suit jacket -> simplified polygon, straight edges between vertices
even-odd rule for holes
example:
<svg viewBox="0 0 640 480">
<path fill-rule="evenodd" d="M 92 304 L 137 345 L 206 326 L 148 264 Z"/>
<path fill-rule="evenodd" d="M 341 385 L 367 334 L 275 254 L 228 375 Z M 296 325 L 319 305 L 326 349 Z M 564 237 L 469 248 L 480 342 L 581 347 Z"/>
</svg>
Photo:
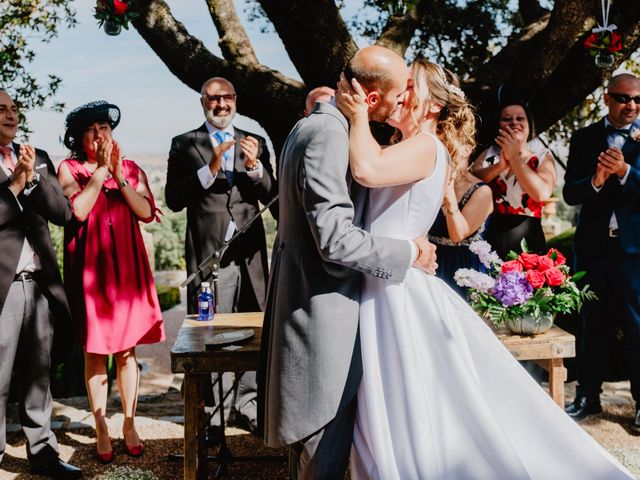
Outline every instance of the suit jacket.
<svg viewBox="0 0 640 480">
<path fill-rule="evenodd" d="M 622 249 L 628 254 L 640 254 L 640 142 L 628 137 L 622 149 L 625 160 L 631 167 L 625 184 L 621 186 L 616 174 L 609 177 L 600 192 L 596 192 L 591 183 L 592 178 L 595 173 L 598 154 L 608 148 L 604 119 L 577 131 L 572 136 L 563 193 L 566 202 L 571 205 L 581 205 L 574 241 L 574 248 L 577 266 L 602 253 L 608 240 L 609 224 L 612 213 L 615 212 L 619 228 L 619 239 Z M 631 127 L 640 130 L 640 121 L 636 120 Z"/>
<path fill-rule="evenodd" d="M 18 196 L 18 202 L 9 188 L 10 180 L 0 168 L 0 243 L 3 247 L 3 253 L 0 257 L 0 309 L 2 309 L 15 274 L 25 237 L 40 259 L 42 269 L 37 276 L 38 286 L 48 300 L 55 324 L 54 337 L 54 361 L 60 361 L 68 353 L 75 331 L 72 323 L 48 226 L 48 221 L 58 225 L 63 225 L 71 219 L 72 215 L 71 207 L 57 180 L 55 169 L 46 152 L 36 149 L 36 170 L 40 175 L 39 185 L 32 190 L 29 196 L 22 193 Z M 13 143 L 14 152 L 18 152 L 19 145 Z"/>
<path fill-rule="evenodd" d="M 259 419 L 267 445 L 276 446 L 293 443 L 319 430 L 355 397 L 362 374 L 358 328 L 361 272 L 398 281 L 404 278 L 411 261 L 411 247 L 407 241 L 375 237 L 360 229 L 367 191 L 351 181 L 348 162 L 348 125 L 344 116 L 332 105 L 319 102 L 310 116 L 297 123 L 286 140 L 279 163 L 279 219 L 277 245 L 274 250 L 262 339 L 260 370 L 258 374 L 259 396 Z"/>
<path fill-rule="evenodd" d="M 277 192 L 277 184 L 274 179 L 264 138 L 235 128 L 235 157 L 233 187 L 229 186 L 223 170 L 218 171 L 215 181 L 211 187 L 204 189 L 197 175 L 197 170 L 209 163 L 214 152 L 205 123 L 199 128 L 173 138 L 168 161 L 167 181 L 165 189 L 166 201 L 169 208 L 177 212 L 187 208 L 187 221 L 185 245 L 186 266 L 189 274 L 197 270 L 198 265 L 212 253 L 222 247 L 230 220 L 234 220 L 238 230 L 259 211 L 258 201 L 267 204 Z M 222 266 L 229 263 L 230 258 L 241 259 L 245 262 L 253 289 L 260 306 L 264 308 L 268 274 L 266 240 L 262 220 L 258 218 L 249 229 L 230 246 L 222 260 Z M 259 140 L 258 158 L 264 167 L 263 177 L 257 182 L 247 176 L 243 154 L 238 142 L 248 134 Z M 189 286 L 189 312 L 196 311 L 194 302 L 199 284 L 207 278 L 200 274 Z"/>
</svg>

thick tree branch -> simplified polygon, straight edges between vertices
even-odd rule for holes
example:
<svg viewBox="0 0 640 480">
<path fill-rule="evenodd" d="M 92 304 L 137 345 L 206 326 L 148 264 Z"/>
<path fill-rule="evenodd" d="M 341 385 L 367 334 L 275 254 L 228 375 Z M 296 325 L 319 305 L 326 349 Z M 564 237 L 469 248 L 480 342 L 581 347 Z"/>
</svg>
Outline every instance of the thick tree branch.
<svg viewBox="0 0 640 480">
<path fill-rule="evenodd" d="M 254 65 L 258 64 L 257 58 L 248 36 L 237 15 L 236 10 L 231 0 L 207 0 L 207 4 L 213 21 L 219 34 L 219 44 L 224 58 L 229 61 L 237 62 L 244 65 Z"/>
<path fill-rule="evenodd" d="M 547 10 L 540 5 L 538 0 L 519 0 L 519 11 L 522 18 L 524 24 L 529 24 L 535 21 L 548 12 Z"/>
<path fill-rule="evenodd" d="M 195 91 L 199 91 L 203 82 L 213 76 L 223 76 L 233 83 L 238 94 L 238 106 L 239 112 L 252 118 L 262 124 L 269 133 L 277 154 L 291 127 L 301 116 L 305 93 L 304 85 L 277 72 L 259 64 L 249 66 L 236 62 L 229 62 L 216 57 L 196 38 L 190 35 L 183 25 L 173 17 L 169 8 L 163 0 L 149 0 L 138 4 L 137 11 L 141 14 L 132 23 L 142 37 L 175 76 Z M 274 112 L 278 112 L 276 120 Z"/>
<path fill-rule="evenodd" d="M 309 89 L 322 85 L 334 86 L 338 79 L 340 73 L 357 48 L 333 0 L 315 0 L 311 1 L 295 0 L 284 1 L 266 0 L 259 0 L 260 4 L 273 24 L 285 47 L 290 58 L 304 82 Z"/>
<path fill-rule="evenodd" d="M 398 16 L 394 15 L 390 16 L 388 21 L 375 44 L 391 49 L 403 57 L 405 52 L 409 46 L 412 38 L 419 25 L 418 9 L 418 5 L 414 4 L 404 15 Z"/>
</svg>

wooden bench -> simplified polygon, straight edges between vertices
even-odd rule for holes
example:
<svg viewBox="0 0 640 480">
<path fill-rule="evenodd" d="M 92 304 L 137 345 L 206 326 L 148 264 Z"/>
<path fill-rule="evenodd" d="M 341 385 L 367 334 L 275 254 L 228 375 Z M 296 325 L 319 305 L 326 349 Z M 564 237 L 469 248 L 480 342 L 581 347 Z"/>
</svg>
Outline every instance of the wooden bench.
<svg viewBox="0 0 640 480">
<path fill-rule="evenodd" d="M 179 331 L 171 352 L 171 372 L 184 374 L 184 480 L 205 480 L 207 476 L 207 449 L 204 443 L 204 433 L 206 426 L 206 416 L 204 412 L 203 389 L 207 376 L 214 372 L 252 371 L 257 369 L 259 357 L 263 315 L 262 311 L 253 313 L 216 314 L 214 321 L 200 321 L 187 317 Z M 563 365 L 563 358 L 575 356 L 575 337 L 554 325 L 547 333 L 532 337 L 514 335 L 505 327 L 497 329 L 493 328 L 497 336 L 511 353 L 519 360 L 534 360 L 549 372 L 549 394 L 560 407 L 564 408 L 564 382 L 566 378 L 566 370 Z M 237 349 L 232 351 L 221 349 L 207 350 L 205 344 L 216 334 L 230 329 L 253 328 L 256 335 Z"/>
</svg>

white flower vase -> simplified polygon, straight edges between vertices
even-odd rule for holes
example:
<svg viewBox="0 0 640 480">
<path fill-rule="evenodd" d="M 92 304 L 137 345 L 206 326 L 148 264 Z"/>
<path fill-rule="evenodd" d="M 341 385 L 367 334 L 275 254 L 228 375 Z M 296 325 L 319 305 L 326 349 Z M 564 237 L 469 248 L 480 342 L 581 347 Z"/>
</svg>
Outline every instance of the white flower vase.
<svg viewBox="0 0 640 480">
<path fill-rule="evenodd" d="M 104 29 L 105 33 L 111 36 L 116 36 L 120 34 L 122 29 L 122 27 L 119 23 L 112 19 L 107 19 L 104 24 Z"/>
<path fill-rule="evenodd" d="M 594 58 L 596 65 L 600 68 L 610 68 L 614 63 L 615 59 L 614 55 L 610 52 L 606 50 L 597 53 Z"/>
<path fill-rule="evenodd" d="M 506 321 L 508 327 L 513 333 L 521 335 L 535 335 L 543 333 L 547 331 L 552 327 L 554 320 L 554 315 L 551 313 L 546 313 L 538 317 L 534 317 L 527 315 L 513 319 L 510 319 Z"/>
</svg>

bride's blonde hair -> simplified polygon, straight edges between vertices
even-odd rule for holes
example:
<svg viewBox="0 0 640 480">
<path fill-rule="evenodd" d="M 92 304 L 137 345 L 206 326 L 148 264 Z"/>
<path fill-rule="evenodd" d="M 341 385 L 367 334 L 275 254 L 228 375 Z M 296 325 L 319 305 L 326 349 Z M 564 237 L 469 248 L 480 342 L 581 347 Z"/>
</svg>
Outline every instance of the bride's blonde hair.
<svg viewBox="0 0 640 480">
<path fill-rule="evenodd" d="M 466 153 L 475 148 L 476 120 L 474 109 L 465 96 L 459 85 L 459 81 L 455 74 L 436 64 L 423 59 L 417 59 L 411 64 L 412 69 L 415 95 L 413 97 L 412 116 L 418 127 L 426 117 L 431 104 L 442 106 L 436 121 L 436 134 L 450 153 L 454 169 L 454 176 L 462 168 L 467 166 L 462 164 L 468 159 Z M 418 97 L 426 98 L 423 105 L 419 106 Z"/>
</svg>

